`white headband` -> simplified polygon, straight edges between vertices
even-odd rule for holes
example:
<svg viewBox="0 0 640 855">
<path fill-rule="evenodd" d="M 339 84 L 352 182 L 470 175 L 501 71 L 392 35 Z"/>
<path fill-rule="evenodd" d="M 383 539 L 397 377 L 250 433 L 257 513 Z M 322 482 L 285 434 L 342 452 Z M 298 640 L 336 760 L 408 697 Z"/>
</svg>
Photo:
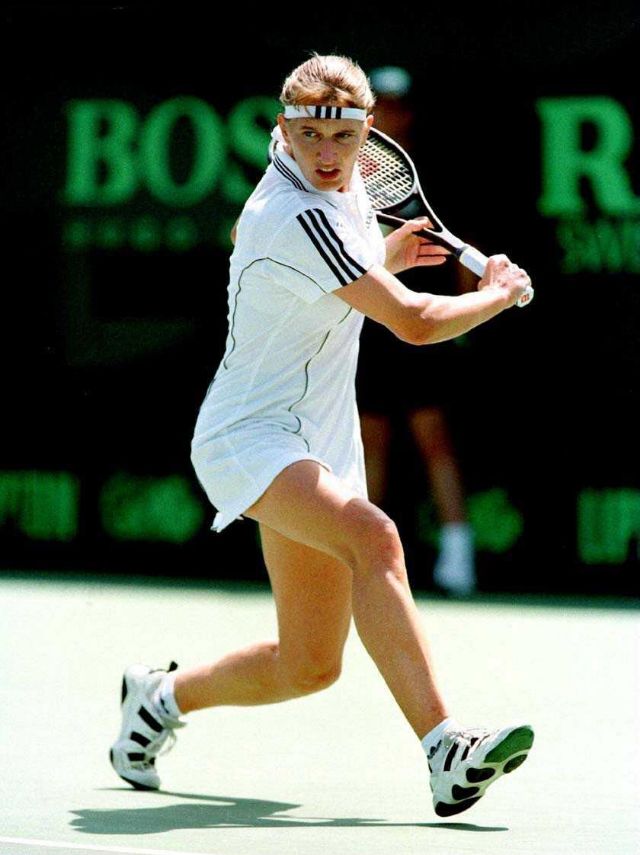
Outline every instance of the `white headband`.
<svg viewBox="0 0 640 855">
<path fill-rule="evenodd" d="M 303 118 L 328 119 L 351 119 L 363 121 L 367 118 L 367 110 L 358 108 L 317 105 L 302 106 L 286 105 L 284 108 L 284 115 L 286 119 Z"/>
</svg>

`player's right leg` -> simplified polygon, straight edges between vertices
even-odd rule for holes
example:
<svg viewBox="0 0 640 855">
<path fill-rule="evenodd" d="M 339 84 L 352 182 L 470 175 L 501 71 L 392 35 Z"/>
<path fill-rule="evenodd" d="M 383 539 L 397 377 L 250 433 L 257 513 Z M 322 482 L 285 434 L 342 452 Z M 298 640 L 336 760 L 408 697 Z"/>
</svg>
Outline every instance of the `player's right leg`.
<svg viewBox="0 0 640 855">
<path fill-rule="evenodd" d="M 329 686 L 339 676 L 343 649 L 351 620 L 351 572 L 346 565 L 331 555 L 287 538 L 265 525 L 260 526 L 263 555 L 271 583 L 278 619 L 278 640 L 257 643 L 229 654 L 212 663 L 177 673 L 174 697 L 182 713 L 210 707 L 226 705 L 243 706 L 275 703 L 303 696 Z"/>
<path fill-rule="evenodd" d="M 273 703 L 305 695 L 329 686 L 338 676 L 351 617 L 351 573 L 348 567 L 332 556 L 289 539 L 263 525 L 261 529 L 263 552 L 273 591 L 278 619 L 278 640 L 259 642 L 204 665 L 181 671 L 164 672 L 141 665 L 128 667 L 123 679 L 121 733 L 111 749 L 111 762 L 119 776 L 138 789 L 158 789 L 161 783 L 154 762 L 162 747 L 173 741 L 173 730 L 183 724 L 180 717 L 183 713 L 218 705 L 238 706 Z"/>
</svg>

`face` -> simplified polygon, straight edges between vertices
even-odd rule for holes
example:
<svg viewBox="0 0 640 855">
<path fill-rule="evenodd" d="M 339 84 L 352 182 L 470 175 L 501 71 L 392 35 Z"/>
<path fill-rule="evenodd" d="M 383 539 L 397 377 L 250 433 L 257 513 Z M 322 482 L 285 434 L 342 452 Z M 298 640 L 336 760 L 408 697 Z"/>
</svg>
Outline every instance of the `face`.
<svg viewBox="0 0 640 855">
<path fill-rule="evenodd" d="M 344 191 L 349 189 L 349 185 L 359 150 L 364 141 L 373 122 L 373 116 L 368 116 L 365 122 L 356 120 L 312 119 L 284 119 L 283 115 L 278 115 L 278 122 L 283 134 L 287 153 L 294 158 L 306 179 L 317 189 L 327 191 Z"/>
</svg>

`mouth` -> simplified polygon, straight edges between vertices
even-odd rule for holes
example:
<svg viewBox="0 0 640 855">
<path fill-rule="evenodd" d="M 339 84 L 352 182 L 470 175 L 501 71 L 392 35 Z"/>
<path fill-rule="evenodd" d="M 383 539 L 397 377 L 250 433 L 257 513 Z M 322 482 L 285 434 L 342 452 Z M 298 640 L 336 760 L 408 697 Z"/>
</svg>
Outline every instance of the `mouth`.
<svg viewBox="0 0 640 855">
<path fill-rule="evenodd" d="M 317 176 L 322 180 L 326 181 L 330 181 L 334 180 L 339 177 L 340 173 L 340 169 L 336 168 L 329 169 L 323 168 L 317 168 L 315 171 Z"/>
</svg>

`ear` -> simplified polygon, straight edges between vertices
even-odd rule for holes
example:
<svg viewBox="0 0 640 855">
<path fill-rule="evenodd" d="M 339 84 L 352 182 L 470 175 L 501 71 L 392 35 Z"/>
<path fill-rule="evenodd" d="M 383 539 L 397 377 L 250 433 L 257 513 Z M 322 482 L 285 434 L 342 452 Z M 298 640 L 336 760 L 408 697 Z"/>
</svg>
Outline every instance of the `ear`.
<svg viewBox="0 0 640 855">
<path fill-rule="evenodd" d="M 369 131 L 369 129 L 373 126 L 374 122 L 374 115 L 372 114 L 366 117 L 362 134 L 361 145 L 366 141 Z"/>
<path fill-rule="evenodd" d="M 286 120 L 283 113 L 279 113 L 277 116 L 277 122 L 280 129 L 284 138 L 287 143 L 289 142 L 289 138 L 287 124 Z"/>
<path fill-rule="evenodd" d="M 282 133 L 284 141 L 284 150 L 289 156 L 294 157 L 290 137 L 286 120 L 283 113 L 277 115 L 278 125 Z"/>
</svg>

